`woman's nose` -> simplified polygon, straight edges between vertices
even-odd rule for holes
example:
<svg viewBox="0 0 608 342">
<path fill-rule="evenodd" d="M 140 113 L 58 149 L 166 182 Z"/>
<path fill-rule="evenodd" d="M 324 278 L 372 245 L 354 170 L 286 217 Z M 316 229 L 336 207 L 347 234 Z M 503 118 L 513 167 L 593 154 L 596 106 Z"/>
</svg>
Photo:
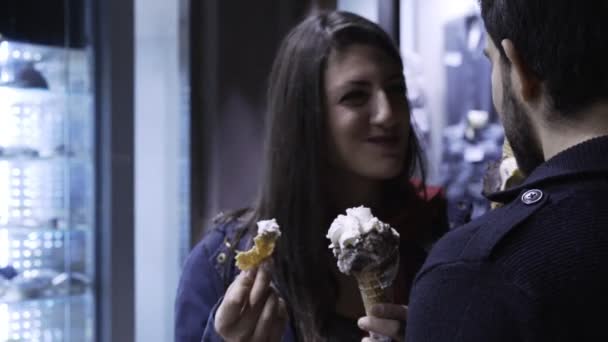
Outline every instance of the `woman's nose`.
<svg viewBox="0 0 608 342">
<path fill-rule="evenodd" d="M 373 124 L 385 127 L 391 127 L 399 122 L 399 116 L 395 111 L 392 104 L 387 95 L 384 91 L 378 91 L 375 97 L 374 103 L 375 103 L 372 114 L 371 119 L 372 124 Z"/>
</svg>

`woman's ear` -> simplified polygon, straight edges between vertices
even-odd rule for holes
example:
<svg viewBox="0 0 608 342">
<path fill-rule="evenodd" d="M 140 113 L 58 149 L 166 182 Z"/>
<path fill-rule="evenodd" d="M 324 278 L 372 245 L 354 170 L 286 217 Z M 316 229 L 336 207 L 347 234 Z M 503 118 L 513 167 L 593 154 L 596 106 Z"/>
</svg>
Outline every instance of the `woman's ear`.
<svg viewBox="0 0 608 342">
<path fill-rule="evenodd" d="M 538 96 L 540 96 L 541 84 L 540 80 L 535 75 L 522 58 L 519 52 L 515 47 L 512 41 L 508 39 L 501 40 L 501 45 L 510 64 L 511 65 L 510 74 L 505 77 L 511 77 L 511 81 L 513 85 L 513 89 L 521 98 L 525 102 L 533 102 L 537 100 Z"/>
</svg>

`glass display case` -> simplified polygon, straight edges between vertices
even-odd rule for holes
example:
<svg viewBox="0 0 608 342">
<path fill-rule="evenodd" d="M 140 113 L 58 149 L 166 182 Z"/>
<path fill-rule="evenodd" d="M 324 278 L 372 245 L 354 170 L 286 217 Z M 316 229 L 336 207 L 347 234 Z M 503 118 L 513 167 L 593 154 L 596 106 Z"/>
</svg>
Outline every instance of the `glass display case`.
<svg viewBox="0 0 608 342">
<path fill-rule="evenodd" d="M 474 0 L 400 0 L 400 16 L 402 44 L 401 49 L 406 69 L 408 90 L 413 90 L 425 101 L 412 101 L 415 119 L 424 114 L 421 121 L 427 123 L 428 131 L 421 130 L 426 136 L 425 152 L 428 158 L 427 182 L 444 187 L 447 199 L 457 210 L 448 214 L 450 221 L 461 222 L 459 216 L 469 211 L 474 219 L 489 210 L 489 202 L 483 195 L 484 184 L 483 179 L 489 166 L 501 158 L 504 133 L 492 102 L 491 75 L 491 65 L 483 52 L 487 44 L 487 38 L 478 2 Z"/>
<path fill-rule="evenodd" d="M 93 341 L 95 328 L 94 263 L 94 177 L 93 132 L 94 114 L 91 61 L 88 50 L 17 42 L 0 38 L 0 341 Z"/>
</svg>

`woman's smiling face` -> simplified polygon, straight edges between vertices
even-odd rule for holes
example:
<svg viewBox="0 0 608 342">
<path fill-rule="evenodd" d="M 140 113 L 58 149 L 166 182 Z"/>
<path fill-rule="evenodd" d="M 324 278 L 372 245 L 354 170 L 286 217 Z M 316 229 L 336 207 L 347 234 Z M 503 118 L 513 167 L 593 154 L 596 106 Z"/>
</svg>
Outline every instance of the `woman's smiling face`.
<svg viewBox="0 0 608 342">
<path fill-rule="evenodd" d="M 410 130 L 410 110 L 406 95 L 405 80 L 399 64 L 379 48 L 369 45 L 354 44 L 339 50 L 334 50 L 330 53 L 324 77 L 329 149 L 329 161 L 332 166 L 367 179 L 382 180 L 393 178 L 399 175 L 404 169 Z"/>
</svg>

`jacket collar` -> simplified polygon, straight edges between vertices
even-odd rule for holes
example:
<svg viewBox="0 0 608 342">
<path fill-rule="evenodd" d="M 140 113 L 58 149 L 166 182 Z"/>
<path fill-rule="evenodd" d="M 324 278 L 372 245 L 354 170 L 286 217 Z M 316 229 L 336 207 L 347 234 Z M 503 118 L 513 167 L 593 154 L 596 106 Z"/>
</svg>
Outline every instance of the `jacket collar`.
<svg viewBox="0 0 608 342">
<path fill-rule="evenodd" d="M 603 137 L 594 138 L 574 146 L 561 152 L 535 169 L 527 178 L 523 184 L 505 191 L 494 193 L 487 196 L 492 201 L 505 203 L 511 201 L 520 194 L 523 190 L 536 188 L 544 183 L 557 180 L 566 181 L 573 178 L 580 178 L 581 175 L 590 176 L 600 174 L 608 174 L 608 136 L 601 136 Z"/>
</svg>

